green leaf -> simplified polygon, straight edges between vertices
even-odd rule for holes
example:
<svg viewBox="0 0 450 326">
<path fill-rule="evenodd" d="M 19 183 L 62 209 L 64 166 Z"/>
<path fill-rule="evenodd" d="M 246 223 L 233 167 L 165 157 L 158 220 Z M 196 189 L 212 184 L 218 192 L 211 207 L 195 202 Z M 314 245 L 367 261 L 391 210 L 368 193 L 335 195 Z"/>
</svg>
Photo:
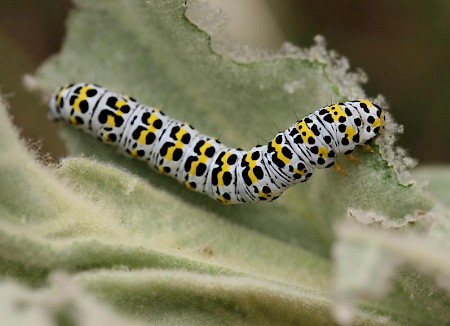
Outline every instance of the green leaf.
<svg viewBox="0 0 450 326">
<path fill-rule="evenodd" d="M 409 323 L 426 324 L 433 318 L 433 324 L 447 324 L 450 320 L 448 309 L 450 302 L 450 245 L 447 228 L 447 241 L 438 240 L 430 233 L 418 234 L 408 231 L 401 233 L 358 226 L 352 223 L 343 223 L 337 228 L 338 240 L 334 248 L 334 257 L 335 261 L 334 270 L 335 293 L 336 297 L 335 308 L 338 320 L 345 324 L 351 321 L 355 303 L 362 298 L 369 299 L 381 299 L 391 287 L 391 281 L 396 280 L 397 294 L 407 295 L 403 300 L 403 304 L 394 303 L 390 300 L 380 303 L 381 309 L 387 311 L 391 309 L 397 314 L 402 315 Z M 425 278 L 414 271 L 419 271 L 434 278 Z M 443 223 L 448 224 L 449 214 L 444 221 L 436 221 L 437 224 Z M 403 266 L 399 273 L 395 271 L 399 266 Z M 428 306 L 426 310 L 421 309 Z"/>
<path fill-rule="evenodd" d="M 109 307 L 99 302 L 87 294 L 69 279 L 67 275 L 57 274 L 50 279 L 50 285 L 48 289 L 33 290 L 9 281 L 4 282 L 0 282 L 0 314 L 2 317 L 2 323 L 12 326 L 17 325 L 38 325 L 42 326 L 65 325 L 108 325 L 113 326 L 120 325 L 141 326 L 146 324 L 141 322 L 120 316 Z"/>
<path fill-rule="evenodd" d="M 58 270 L 68 271 L 70 281 L 112 304 L 121 312 L 146 322 L 203 324 L 232 323 L 266 324 L 333 323 L 354 320 L 363 324 L 426 323 L 444 323 L 449 320 L 442 313 L 449 300 L 446 292 L 430 297 L 421 296 L 423 289 L 433 287 L 423 274 L 439 280 L 438 286 L 446 289 L 448 252 L 441 249 L 428 258 L 425 251 L 415 252 L 420 245 L 429 250 L 447 244 L 449 237 L 447 209 L 435 207 L 433 198 L 412 182 L 405 182 L 407 161 L 393 145 L 394 134 L 399 128 L 388 115 L 386 133 L 378 140 L 374 154 L 355 151 L 363 163 L 357 166 L 341 161 L 351 175 L 345 178 L 329 170 L 317 171 L 309 183 L 291 188 L 275 203 L 226 206 L 183 188 L 176 181 L 151 171 L 144 163 L 128 160 L 89 136 L 67 127 L 62 132 L 71 156 L 63 160 L 58 167 L 46 167 L 37 162 L 20 141 L 4 110 L 0 106 L 0 275 L 44 288 L 47 275 Z M 288 44 L 278 53 L 243 52 L 213 27 L 208 8 L 194 1 L 180 1 L 107 0 L 98 1 L 78 0 L 68 24 L 68 34 L 61 52 L 42 66 L 31 81 L 44 95 L 65 82 L 95 82 L 115 91 L 135 96 L 143 103 L 161 107 L 169 116 L 191 122 L 202 132 L 220 137 L 228 146 L 251 147 L 290 125 L 295 119 L 325 105 L 330 96 L 337 101 L 364 94 L 360 86 L 363 77 L 348 72 L 348 62 L 325 49 L 321 40 L 312 49 L 302 50 Z M 335 235 L 334 225 L 346 218 L 368 226 L 355 229 L 344 225 Z M 381 229 L 377 226 L 407 230 L 408 237 Z M 394 276 L 397 266 L 411 265 L 403 275 Z M 431 257 L 436 257 L 428 270 L 420 268 Z M 341 298 L 344 305 L 333 304 L 333 298 Z M 414 246 L 407 248 L 410 237 Z"/>
<path fill-rule="evenodd" d="M 443 166 L 426 166 L 413 170 L 415 178 L 420 181 L 424 183 L 428 186 L 429 191 L 433 193 L 434 196 L 444 204 L 450 207 L 450 167 L 442 165 Z"/>
<path fill-rule="evenodd" d="M 326 104 L 326 98 L 344 99 L 353 92 L 363 94 L 355 76 L 346 72 L 346 64 L 331 56 L 319 45 L 307 51 L 291 47 L 269 59 L 255 61 L 245 64 L 212 51 L 208 35 L 198 30 L 184 15 L 186 9 L 183 1 L 136 1 L 101 1 L 94 3 L 87 1 L 78 1 L 79 10 L 71 16 L 69 32 L 62 53 L 43 66 L 37 73 L 37 83 L 49 94 L 55 87 L 69 81 L 76 82 L 82 81 L 95 82 L 114 91 L 132 94 L 142 102 L 163 108 L 166 113 L 181 120 L 190 122 L 206 135 L 219 136 L 226 145 L 248 148 L 271 138 L 279 129 L 285 129 L 295 121 L 295 116 L 302 116 Z M 402 164 L 397 162 L 385 162 L 381 156 L 357 153 L 365 162 L 361 167 L 352 167 L 344 164 L 351 174 L 350 178 L 343 178 L 332 171 L 318 171 L 309 184 L 292 188 L 274 205 L 250 205 L 246 207 L 225 207 L 180 188 L 174 181 L 155 174 L 139 163 L 121 163 L 126 160 L 112 156 L 113 149 L 104 149 L 94 141 L 78 140 L 82 135 L 66 137 L 82 147 L 74 150 L 75 145 L 69 145 L 72 153 L 92 155 L 105 160 L 119 162 L 141 176 L 149 178 L 153 183 L 178 194 L 181 200 L 190 200 L 230 220 L 290 243 L 295 243 L 324 255 L 328 254 L 333 238 L 331 227 L 333 220 L 342 218 L 348 206 L 379 211 L 390 219 L 394 225 L 401 224 L 405 215 L 429 209 L 432 203 L 418 188 L 400 186 L 394 169 L 389 164 Z M 195 10 L 201 11 L 200 17 L 205 17 L 204 8 L 194 1 L 189 15 L 195 17 Z M 381 145 L 383 152 L 393 151 L 387 141 Z M 389 120 L 388 131 L 397 126 Z M 196 22 L 203 29 L 208 21 Z"/>
</svg>

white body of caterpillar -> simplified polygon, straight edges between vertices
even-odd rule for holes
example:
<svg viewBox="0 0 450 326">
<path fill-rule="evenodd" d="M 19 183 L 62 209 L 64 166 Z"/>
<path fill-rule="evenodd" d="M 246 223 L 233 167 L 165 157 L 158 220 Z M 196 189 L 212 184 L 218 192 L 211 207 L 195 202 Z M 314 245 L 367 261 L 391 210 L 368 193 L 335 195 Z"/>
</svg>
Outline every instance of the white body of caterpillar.
<svg viewBox="0 0 450 326">
<path fill-rule="evenodd" d="M 147 162 L 154 169 L 175 178 L 189 188 L 207 195 L 224 203 L 239 203 L 255 201 L 271 201 L 279 197 L 283 191 L 294 184 L 307 181 L 315 169 L 331 167 L 335 162 L 337 154 L 352 152 L 356 146 L 366 144 L 376 137 L 383 126 L 384 113 L 378 106 L 367 100 L 356 100 L 324 107 L 296 122 L 284 131 L 280 132 L 267 145 L 259 145 L 247 151 L 227 147 L 214 138 L 202 134 L 186 123 L 170 118 L 158 109 L 140 104 L 130 97 L 117 94 L 97 85 L 81 83 L 65 85 L 57 89 L 50 99 L 50 118 L 54 120 L 63 120 L 109 144 L 117 146 L 127 155 Z"/>
</svg>

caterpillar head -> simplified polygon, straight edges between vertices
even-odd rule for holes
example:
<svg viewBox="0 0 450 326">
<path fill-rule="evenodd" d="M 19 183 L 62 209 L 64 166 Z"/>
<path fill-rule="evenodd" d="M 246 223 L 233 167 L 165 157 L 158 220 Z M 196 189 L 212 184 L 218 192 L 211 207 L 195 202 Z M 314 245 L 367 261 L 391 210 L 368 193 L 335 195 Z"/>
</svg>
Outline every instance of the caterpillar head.
<svg viewBox="0 0 450 326">
<path fill-rule="evenodd" d="M 367 100 L 364 99 L 359 101 L 359 109 L 358 111 L 362 119 L 362 123 L 360 129 L 360 144 L 366 143 L 377 137 L 381 133 L 384 128 L 384 122 L 385 116 L 383 110 L 377 105 Z"/>
</svg>

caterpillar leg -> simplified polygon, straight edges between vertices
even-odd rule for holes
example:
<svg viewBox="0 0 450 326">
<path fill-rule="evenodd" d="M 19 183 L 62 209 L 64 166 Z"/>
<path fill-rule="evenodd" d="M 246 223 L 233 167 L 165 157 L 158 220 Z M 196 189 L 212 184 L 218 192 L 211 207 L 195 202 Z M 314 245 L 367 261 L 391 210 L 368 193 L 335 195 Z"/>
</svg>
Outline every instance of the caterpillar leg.
<svg viewBox="0 0 450 326">
<path fill-rule="evenodd" d="M 341 168 L 343 167 L 341 166 L 336 162 L 333 166 L 333 167 L 340 175 L 345 176 L 345 177 L 349 175 L 345 170 L 345 169 Z"/>
<path fill-rule="evenodd" d="M 373 147 L 368 144 L 364 144 L 362 147 L 363 150 L 369 153 L 373 153 L 374 151 Z"/>
<path fill-rule="evenodd" d="M 361 160 L 360 160 L 353 155 L 353 153 L 349 153 L 351 154 L 346 154 L 346 157 L 354 164 L 360 164 L 361 162 Z"/>
</svg>

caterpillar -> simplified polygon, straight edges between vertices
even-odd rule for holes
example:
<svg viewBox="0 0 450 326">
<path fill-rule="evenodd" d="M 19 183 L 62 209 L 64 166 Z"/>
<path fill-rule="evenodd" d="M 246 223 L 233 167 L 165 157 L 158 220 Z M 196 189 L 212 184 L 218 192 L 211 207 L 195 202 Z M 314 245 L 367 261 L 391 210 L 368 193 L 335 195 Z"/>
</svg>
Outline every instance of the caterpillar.
<svg viewBox="0 0 450 326">
<path fill-rule="evenodd" d="M 220 202 L 230 204 L 257 201 L 272 201 L 279 197 L 286 189 L 294 184 L 307 181 L 313 174 L 314 169 L 328 168 L 334 165 L 338 154 L 349 154 L 358 146 L 362 146 L 377 137 L 384 125 L 384 112 L 380 107 L 366 99 L 356 100 L 326 106 L 297 121 L 284 131 L 277 133 L 273 139 L 265 145 L 258 145 L 247 151 L 237 148 L 228 148 L 215 138 L 201 134 L 189 124 L 169 117 L 156 108 L 139 104 L 134 98 L 114 93 L 100 86 L 94 84 L 78 83 L 65 85 L 56 89 L 50 100 L 49 118 L 53 120 L 63 120 L 88 133 L 93 135 L 103 142 L 118 147 L 125 155 L 141 160 L 147 161 L 151 168 L 173 177 L 190 189 L 206 194 Z"/>
</svg>

